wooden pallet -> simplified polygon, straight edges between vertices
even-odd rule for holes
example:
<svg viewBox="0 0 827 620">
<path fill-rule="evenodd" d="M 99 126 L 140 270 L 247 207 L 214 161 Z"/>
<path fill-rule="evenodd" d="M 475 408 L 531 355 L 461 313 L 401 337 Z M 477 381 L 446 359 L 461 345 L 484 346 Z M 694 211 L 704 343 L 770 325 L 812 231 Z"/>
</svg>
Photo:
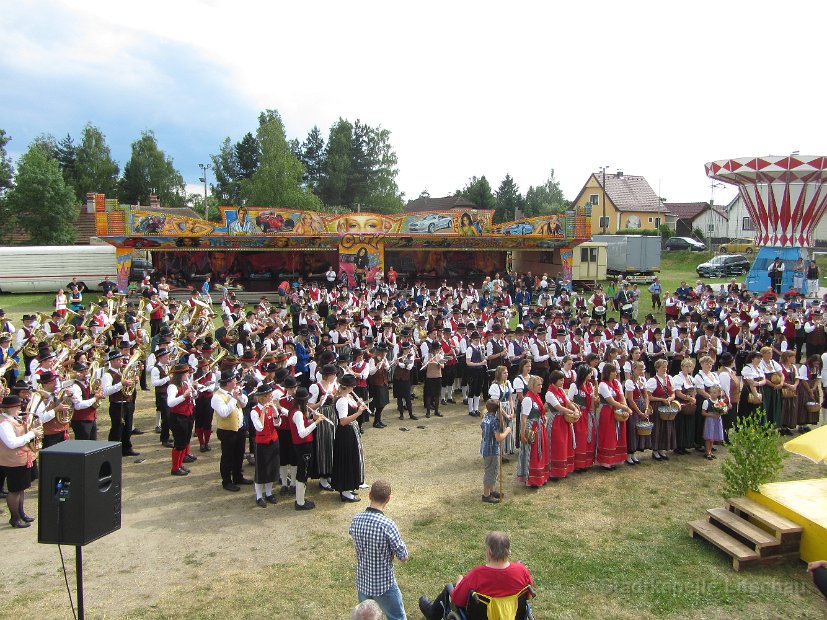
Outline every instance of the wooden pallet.
<svg viewBox="0 0 827 620">
<path fill-rule="evenodd" d="M 734 570 L 739 571 L 742 567 L 757 565 L 770 565 L 799 557 L 799 551 L 802 528 L 786 518 L 747 498 L 730 498 L 725 508 L 708 509 L 706 520 L 693 521 L 688 524 L 690 533 L 693 538 L 703 538 L 723 551 L 731 557 Z"/>
</svg>

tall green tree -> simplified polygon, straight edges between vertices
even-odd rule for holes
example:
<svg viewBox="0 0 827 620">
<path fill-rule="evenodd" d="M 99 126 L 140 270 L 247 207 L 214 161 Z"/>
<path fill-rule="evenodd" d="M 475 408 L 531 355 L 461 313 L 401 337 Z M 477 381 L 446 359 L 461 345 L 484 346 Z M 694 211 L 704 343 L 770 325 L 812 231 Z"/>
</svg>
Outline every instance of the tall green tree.
<svg viewBox="0 0 827 620">
<path fill-rule="evenodd" d="M 11 138 L 6 134 L 5 130 L 0 129 L 0 238 L 4 238 L 10 233 L 13 226 L 12 219 L 7 207 L 7 194 L 12 187 L 12 183 L 14 175 L 14 169 L 12 161 L 7 152 L 6 145 L 10 142 Z"/>
<path fill-rule="evenodd" d="M 100 129 L 91 124 L 87 124 L 82 131 L 80 143 L 75 149 L 74 178 L 74 187 L 76 198 L 80 204 L 85 202 L 87 193 L 103 193 L 108 197 L 113 198 L 117 196 L 118 185 L 119 167 L 113 158 L 105 137 Z"/>
<path fill-rule="evenodd" d="M 150 130 L 142 133 L 140 138 L 132 144 L 131 157 L 124 167 L 123 174 L 119 184 L 119 199 L 123 202 L 133 204 L 137 203 L 148 204 L 150 194 L 154 192 L 159 197 L 161 205 L 167 207 L 180 207 L 185 205 L 186 200 L 185 185 L 182 175 L 175 169 L 172 158 L 165 155 L 158 145 L 154 133 Z"/>
<path fill-rule="evenodd" d="M 481 209 L 496 209 L 496 198 L 486 177 L 484 175 L 481 177 L 472 176 L 464 188 L 455 192 L 455 196 L 461 196 L 474 203 Z"/>
<path fill-rule="evenodd" d="M 337 122 L 331 127 L 325 152 L 323 169 L 324 175 L 320 189 L 320 197 L 323 203 L 328 206 L 344 206 L 350 208 L 353 203 L 353 198 L 348 192 L 349 185 L 352 169 L 352 153 L 353 125 L 348 121 L 339 117 Z"/>
<path fill-rule="evenodd" d="M 75 239 L 75 229 L 73 225 L 78 216 L 78 210 L 72 188 L 66 185 L 58 160 L 50 157 L 49 151 L 40 144 L 34 143 L 18 162 L 14 188 L 8 192 L 7 199 L 8 212 L 19 227 L 29 233 L 32 245 L 59 245 L 72 244 Z"/>
<path fill-rule="evenodd" d="M 318 210 L 321 206 L 317 197 L 303 186 L 304 167 L 291 150 L 286 137 L 284 127 L 278 111 L 268 110 L 261 115 L 256 138 L 260 148 L 260 158 L 258 168 L 250 179 L 241 179 L 242 198 L 250 205 L 276 207 L 299 210 Z"/>
<path fill-rule="evenodd" d="M 56 144 L 57 148 L 56 158 L 61 169 L 66 184 L 76 189 L 78 181 L 77 154 L 77 149 L 70 134 L 68 134 Z"/>
<path fill-rule="evenodd" d="M 404 206 L 403 195 L 399 190 L 396 180 L 398 173 L 398 158 L 390 143 L 390 131 L 381 127 L 371 128 L 367 134 L 366 149 L 367 158 L 370 163 L 370 169 L 367 179 L 365 196 L 361 202 L 367 205 L 368 209 L 383 213 L 394 213 L 401 212 Z"/>
<path fill-rule="evenodd" d="M 496 192 L 496 204 L 493 222 L 498 223 L 513 220 L 517 209 L 522 210 L 523 204 L 523 199 L 519 191 L 519 188 L 508 172 Z"/>
<path fill-rule="evenodd" d="M 235 147 L 228 136 L 222 144 L 217 155 L 211 155 L 215 182 L 212 186 L 212 194 L 220 198 L 221 204 L 230 205 L 241 205 L 241 187 L 240 182 L 241 176 Z"/>
<path fill-rule="evenodd" d="M 526 193 L 524 211 L 526 217 L 533 217 L 555 213 L 560 214 L 570 207 L 570 201 L 566 200 L 559 182 L 555 177 L 555 172 L 552 168 L 548 180 L 543 184 L 536 187 L 529 187 Z"/>
<path fill-rule="evenodd" d="M 237 164 L 239 179 L 250 179 L 257 170 L 260 162 L 261 149 L 258 141 L 252 133 L 248 132 L 235 146 L 235 156 Z M 260 117 L 260 125 L 263 124 Z"/>
<path fill-rule="evenodd" d="M 314 126 L 309 132 L 306 139 L 299 147 L 300 159 L 305 167 L 304 182 L 309 189 L 318 195 L 323 180 L 325 147 L 324 139 L 318 126 Z"/>
</svg>

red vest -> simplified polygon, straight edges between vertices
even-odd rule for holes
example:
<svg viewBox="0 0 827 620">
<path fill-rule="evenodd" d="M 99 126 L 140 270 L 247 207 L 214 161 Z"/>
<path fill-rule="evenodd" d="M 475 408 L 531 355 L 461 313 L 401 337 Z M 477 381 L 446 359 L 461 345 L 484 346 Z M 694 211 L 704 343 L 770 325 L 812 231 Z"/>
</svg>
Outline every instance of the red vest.
<svg viewBox="0 0 827 620">
<path fill-rule="evenodd" d="M 192 393 L 190 392 L 185 399 L 181 402 L 174 406 L 169 408 L 170 413 L 173 413 L 188 417 L 192 415 L 194 408 L 194 401 L 192 397 Z"/>
<path fill-rule="evenodd" d="M 278 441 L 278 435 L 277 431 L 278 417 L 275 404 L 271 404 L 267 406 L 257 405 L 252 410 L 256 412 L 263 423 L 263 429 L 260 431 L 256 430 L 255 440 L 256 444 L 269 444 Z"/>
<path fill-rule="evenodd" d="M 300 410 L 296 407 L 295 407 L 290 410 L 288 417 L 289 421 L 292 443 L 295 445 L 300 444 L 311 443 L 313 440 L 313 432 L 311 431 L 307 436 L 303 438 L 299 436 L 298 431 L 293 419 L 295 412 Z M 305 418 L 305 425 L 307 426 L 310 422 Z"/>
<path fill-rule="evenodd" d="M 75 409 L 72 418 L 73 421 L 88 421 L 95 420 L 97 411 L 96 407 L 89 407 L 81 409 Z M 81 400 L 86 400 L 90 399 L 92 395 L 88 387 L 84 382 L 76 381 L 76 383 L 79 387 L 81 392 Z"/>
</svg>

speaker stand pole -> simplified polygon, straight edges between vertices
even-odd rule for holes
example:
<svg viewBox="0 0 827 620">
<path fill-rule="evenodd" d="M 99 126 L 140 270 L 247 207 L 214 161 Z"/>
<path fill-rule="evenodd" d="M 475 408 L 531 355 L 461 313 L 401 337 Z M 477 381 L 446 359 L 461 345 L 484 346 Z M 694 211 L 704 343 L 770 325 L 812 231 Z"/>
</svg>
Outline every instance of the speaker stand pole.
<svg viewBox="0 0 827 620">
<path fill-rule="evenodd" d="M 83 584 L 82 565 L 83 561 L 82 556 L 82 545 L 76 545 L 76 582 L 77 586 L 78 620 L 84 620 L 84 605 Z"/>
</svg>

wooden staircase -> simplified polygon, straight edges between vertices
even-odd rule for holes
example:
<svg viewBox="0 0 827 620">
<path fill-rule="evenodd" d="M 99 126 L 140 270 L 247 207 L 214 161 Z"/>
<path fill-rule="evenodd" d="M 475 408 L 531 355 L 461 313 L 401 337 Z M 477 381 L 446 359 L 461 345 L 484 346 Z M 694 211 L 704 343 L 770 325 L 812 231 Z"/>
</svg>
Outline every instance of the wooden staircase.
<svg viewBox="0 0 827 620">
<path fill-rule="evenodd" d="M 707 510 L 707 520 L 692 521 L 688 525 L 691 538 L 703 538 L 722 550 L 732 558 L 733 568 L 738 571 L 745 566 L 776 564 L 791 559 L 798 559 L 802 531 L 802 527 L 756 502 L 745 497 L 727 499 L 725 508 L 715 508 Z"/>
</svg>

